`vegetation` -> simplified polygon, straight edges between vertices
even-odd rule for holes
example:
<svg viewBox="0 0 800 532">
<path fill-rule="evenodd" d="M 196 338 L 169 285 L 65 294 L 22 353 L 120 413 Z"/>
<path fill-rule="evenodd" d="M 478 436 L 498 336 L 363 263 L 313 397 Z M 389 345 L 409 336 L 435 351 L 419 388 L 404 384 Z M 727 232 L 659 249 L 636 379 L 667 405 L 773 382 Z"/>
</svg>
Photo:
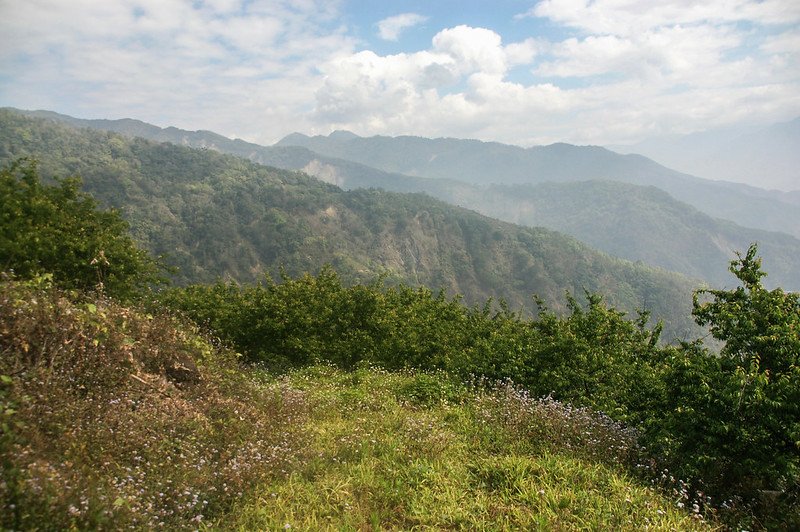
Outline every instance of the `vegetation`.
<svg viewBox="0 0 800 532">
<path fill-rule="evenodd" d="M 314 275 L 269 277 L 254 286 L 229 282 L 173 288 L 134 308 L 119 302 L 141 299 L 157 263 L 133 245 L 118 214 L 101 210 L 70 181 L 40 184 L 34 165 L 19 164 L 3 173 L 3 198 L 14 216 L 2 217 L 3 243 L 19 272 L 1 274 L 0 293 L 0 526 L 12 529 L 165 528 L 414 528 L 704 528 L 721 523 L 737 527 L 797 529 L 800 509 L 800 294 L 763 288 L 761 263 L 755 245 L 730 265 L 741 286 L 731 290 L 703 290 L 695 293 L 694 316 L 724 346 L 712 355 L 700 340 L 669 347 L 660 344 L 661 325 L 650 328 L 646 312 L 631 320 L 590 291 L 584 294 L 585 303 L 568 294 L 565 313 L 551 311 L 541 299 L 536 317 L 514 312 L 505 303 L 465 306 L 458 297 L 400 283 L 346 284 L 331 266 Z M 96 287 L 85 243 L 114 251 L 102 272 L 115 272 L 109 290 L 86 292 Z M 386 210 L 366 210 L 379 226 Z"/>
<path fill-rule="evenodd" d="M 513 185 L 519 184 L 562 183 L 604 179 L 644 186 L 655 186 L 677 199 L 713 217 L 732 221 L 742 226 L 786 233 L 800 238 L 800 212 L 791 196 L 723 182 L 716 182 L 679 173 L 638 155 L 621 155 L 598 146 L 576 146 L 562 143 L 526 148 L 489 142 L 448 138 L 430 139 L 409 136 L 391 137 L 364 137 L 337 135 L 308 137 L 301 134 L 293 134 L 278 142 L 277 148 L 303 147 L 321 155 L 343 159 L 388 172 L 438 179 L 448 179 L 480 185 L 494 184 Z"/>
<path fill-rule="evenodd" d="M 725 342 L 719 358 L 693 345 L 676 353 L 666 376 L 671 394 L 669 399 L 670 411 L 665 424 L 671 432 L 682 436 L 667 447 L 681 475 L 701 479 L 705 489 L 727 498 L 743 497 L 750 500 L 759 500 L 766 505 L 776 505 L 770 494 L 796 506 L 800 497 L 800 294 L 764 289 L 760 279 L 765 275 L 753 245 L 745 255 L 732 263 L 731 269 L 742 285 L 731 291 L 711 290 L 699 292 L 695 297 L 695 315 L 700 324 L 709 324 L 714 337 Z M 796 511 L 790 521 L 792 529 L 800 526 Z"/>
<path fill-rule="evenodd" d="M 457 386 L 437 375 L 401 372 L 391 373 L 363 368 L 347 373 L 323 367 L 314 367 L 290 374 L 289 381 L 303 391 L 311 406 L 309 460 L 286 479 L 269 483 L 259 495 L 240 501 L 231 526 L 243 530 L 293 528 L 306 530 L 377 529 L 407 530 L 417 528 L 478 530 L 563 529 L 599 529 L 636 530 L 641 528 L 699 530 L 714 528 L 692 513 L 678 509 L 671 499 L 619 472 L 617 460 L 629 458 L 624 447 L 609 449 L 619 441 L 631 441 L 617 428 L 588 414 L 585 425 L 575 420 L 580 416 L 559 403 L 533 401 L 502 385 L 482 392 Z"/>
<path fill-rule="evenodd" d="M 371 190 L 345 191 L 302 174 L 268 168 L 208 150 L 197 150 L 127 138 L 105 132 L 77 130 L 50 121 L 30 119 L 9 111 L 0 111 L 0 162 L 23 156 L 37 157 L 43 178 L 81 174 L 86 188 L 103 206 L 118 208 L 130 224 L 133 238 L 156 256 L 162 255 L 179 270 L 171 277 L 178 284 L 213 282 L 221 278 L 244 283 L 258 282 L 266 272 L 276 279 L 282 267 L 292 277 L 320 270 L 326 262 L 332 264 L 346 285 L 366 283 L 383 274 L 387 283 L 445 288 L 450 296 L 460 293 L 468 304 L 481 304 L 489 298 L 506 300 L 511 308 L 536 312 L 530 294 L 538 294 L 554 312 L 567 311 L 563 294 L 568 291 L 581 299 L 585 290 L 605 294 L 612 305 L 631 314 L 643 307 L 665 323 L 665 340 L 688 339 L 697 329 L 690 317 L 692 281 L 677 275 L 604 256 L 563 235 L 542 229 L 524 228 L 492 220 L 419 194 L 400 194 Z"/>
<path fill-rule="evenodd" d="M 760 253 L 771 266 L 766 286 L 800 290 L 800 219 L 793 230 L 787 224 L 789 211 L 796 217 L 790 196 L 762 190 L 762 197 L 753 196 L 755 189 L 729 187 L 677 174 L 639 158 L 627 158 L 601 150 L 560 146 L 527 151 L 515 147 L 447 139 L 439 140 L 404 138 L 365 139 L 341 132 L 325 137 L 289 136 L 276 146 L 262 146 L 204 131 L 191 132 L 174 128 L 161 128 L 133 120 L 83 120 L 44 111 L 24 113 L 81 127 L 118 132 L 127 136 L 215 150 L 279 168 L 302 171 L 347 190 L 359 188 L 377 188 L 397 192 L 423 192 L 448 203 L 463 206 L 490 217 L 521 225 L 546 227 L 571 235 L 593 248 L 630 261 L 637 261 L 702 280 L 713 286 L 723 286 L 730 280 L 726 265 L 736 250 L 746 249 L 751 242 L 758 242 Z M 707 204 L 674 199 L 687 191 Z M 547 165 L 533 162 L 549 150 L 553 152 Z M 770 231 L 750 229 L 765 221 Z M 648 181 L 641 178 L 642 174 L 658 176 Z M 576 162 L 596 156 L 592 163 Z M 738 225 L 716 217 L 738 220 Z M 390 173 L 386 169 L 415 174 Z M 623 160 L 632 168 L 619 167 Z M 560 173 L 571 164 L 577 167 Z"/>
<path fill-rule="evenodd" d="M 197 285 L 168 291 L 160 297 L 166 305 L 182 311 L 241 352 L 247 360 L 277 370 L 325 361 L 347 369 L 368 362 L 390 370 L 413 368 L 429 371 L 442 370 L 467 381 L 476 375 L 492 380 L 511 379 L 537 396 L 552 395 L 558 399 L 612 413 L 619 419 L 637 418 L 643 403 L 652 402 L 659 385 L 650 374 L 649 362 L 657 356 L 659 331 L 646 329 L 647 315 L 632 323 L 622 313 L 606 307 L 601 297 L 589 294 L 587 309 L 569 297 L 570 315 L 562 318 L 542 307 L 536 321 L 505 309 L 494 311 L 490 304 L 471 308 L 426 288 L 384 287 L 379 284 L 346 287 L 329 267 L 316 276 L 307 275 L 296 279 L 284 277 L 280 284 L 269 280 L 253 287 L 233 284 Z"/>
<path fill-rule="evenodd" d="M 129 297 L 144 287 L 163 280 L 159 275 L 162 266 L 145 251 L 138 248 L 128 234 L 128 226 L 117 211 L 100 211 L 92 197 L 80 191 L 81 182 L 77 177 L 60 180 L 55 187 L 42 184 L 34 162 L 21 160 L 0 171 L 0 267 L 26 279 L 41 274 L 50 274 L 59 285 L 66 288 L 85 289 L 101 288 L 111 295 L 122 298 Z"/>
<path fill-rule="evenodd" d="M 601 297 L 589 294 L 587 307 L 569 297 L 570 314 L 561 317 L 542 308 L 539 316 L 532 320 L 506 310 L 492 311 L 490 305 L 470 308 L 424 289 L 373 286 L 344 287 L 333 272 L 246 287 L 223 283 L 168 291 L 163 302 L 187 313 L 244 354 L 245 358 L 272 367 L 299 367 L 324 361 L 349 369 L 367 363 L 394 370 L 442 371 L 462 382 L 479 377 L 490 383 L 508 379 L 527 390 L 530 394 L 597 411 L 636 429 L 649 457 L 638 468 L 648 477 L 680 478 L 687 482 L 673 489 L 700 506 L 734 508 L 735 520 L 751 511 L 765 521 L 746 522 L 746 526 L 797 526 L 790 516 L 796 515 L 800 461 L 798 395 L 800 388 L 798 362 L 799 295 L 765 290 L 760 284 L 762 273 L 754 245 L 731 269 L 744 285 L 732 291 L 698 292 L 712 299 L 696 302 L 695 315 L 725 345 L 720 356 L 714 356 L 698 342 L 670 348 L 658 345 L 659 329 L 646 329 L 647 316 L 629 322 L 622 313 L 606 307 Z M 779 514 L 764 512 L 764 496 Z"/>
<path fill-rule="evenodd" d="M 215 529 L 327 529 L 366 528 L 407 529 L 412 527 L 517 529 L 521 528 L 709 529 L 699 516 L 678 508 L 672 498 L 637 482 L 620 466 L 636 459 L 636 444 L 630 432 L 604 417 L 550 400 L 533 400 L 507 384 L 488 389 L 459 384 L 443 374 L 385 371 L 361 367 L 345 373 L 327 366 L 310 366 L 277 378 L 257 368 L 239 366 L 233 353 L 212 346 L 190 325 L 165 314 L 149 315 L 105 299 L 72 300 L 53 288 L 6 280 L 0 286 L 0 398 L 2 402 L 0 526 L 11 529 L 198 529 L 205 525 Z"/>
<path fill-rule="evenodd" d="M 303 396 L 279 382 L 261 383 L 252 372 L 241 371 L 233 354 L 216 350 L 187 323 L 180 323 L 164 313 L 150 315 L 124 307 L 112 300 L 92 298 L 73 302 L 61 292 L 5 279 L 0 288 L 0 411 L 3 417 L 0 438 L 0 528 L 13 530 L 155 529 L 195 529 L 228 513 L 236 502 L 268 478 L 285 476 L 306 442 L 298 427 L 307 412 Z"/>
</svg>

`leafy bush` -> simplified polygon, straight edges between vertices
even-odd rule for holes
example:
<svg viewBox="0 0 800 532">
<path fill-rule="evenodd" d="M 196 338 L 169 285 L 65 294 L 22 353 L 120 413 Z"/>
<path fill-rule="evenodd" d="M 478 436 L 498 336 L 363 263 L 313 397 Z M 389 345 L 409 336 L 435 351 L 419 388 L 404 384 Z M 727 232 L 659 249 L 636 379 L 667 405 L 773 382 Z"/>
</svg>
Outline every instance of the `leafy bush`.
<svg viewBox="0 0 800 532">
<path fill-rule="evenodd" d="M 0 267 L 3 271 L 12 270 L 18 277 L 27 279 L 40 274 L 51 273 L 56 283 L 65 288 L 90 289 L 101 287 L 108 295 L 129 299 L 147 286 L 161 281 L 159 263 L 138 247 L 128 235 L 128 225 L 117 211 L 99 210 L 95 201 L 87 194 L 80 192 L 81 180 L 76 177 L 59 180 L 52 187 L 42 183 L 35 162 L 22 159 L 0 170 Z"/>
<path fill-rule="evenodd" d="M 694 315 L 700 325 L 710 325 L 713 337 L 725 342 L 719 357 L 712 356 L 696 343 L 673 353 L 667 364 L 668 411 L 659 437 L 651 436 L 652 444 L 669 456 L 680 474 L 697 482 L 701 488 L 721 499 L 740 499 L 758 505 L 769 499 L 769 505 L 757 511 L 769 521 L 777 518 L 783 526 L 800 527 L 797 510 L 800 493 L 800 294 L 764 289 L 760 280 L 764 276 L 755 246 L 751 246 L 747 253 L 731 263 L 731 271 L 742 284 L 733 290 L 706 290 L 696 294 Z M 786 512 L 774 512 L 781 506 Z"/>
</svg>

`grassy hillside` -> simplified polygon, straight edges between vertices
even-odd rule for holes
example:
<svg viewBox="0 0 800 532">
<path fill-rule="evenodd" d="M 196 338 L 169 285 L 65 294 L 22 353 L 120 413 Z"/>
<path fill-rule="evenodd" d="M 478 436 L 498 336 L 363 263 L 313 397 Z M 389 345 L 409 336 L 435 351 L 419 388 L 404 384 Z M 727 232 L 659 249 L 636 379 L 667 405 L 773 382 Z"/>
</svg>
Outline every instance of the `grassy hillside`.
<svg viewBox="0 0 800 532">
<path fill-rule="evenodd" d="M 151 315 L 101 298 L 72 299 L 52 289 L 4 279 L 0 284 L 0 422 L 0 468 L 0 526 L 11 529 L 196 529 L 206 526 L 221 530 L 328 529 L 409 529 L 415 527 L 511 530 L 524 528 L 641 530 L 704 530 L 713 528 L 695 514 L 624 472 L 638 456 L 629 432 L 603 416 L 548 400 L 534 401 L 513 387 L 475 388 L 450 381 L 443 375 L 387 372 L 365 368 L 348 373 L 317 365 L 277 378 L 255 368 L 238 366 L 234 354 L 214 347 L 191 326 L 159 311 Z"/>
<path fill-rule="evenodd" d="M 666 339 L 688 337 L 692 324 L 689 314 L 692 283 L 683 277 L 607 257 L 559 233 L 502 223 L 421 195 L 403 195 L 372 190 L 346 191 L 301 174 L 273 169 L 207 150 L 194 150 L 96 131 L 78 130 L 50 121 L 27 118 L 5 110 L 0 115 L 0 162 L 26 155 L 37 157 L 43 174 L 50 176 L 81 174 L 87 188 L 102 204 L 120 208 L 131 224 L 134 237 L 156 254 L 165 254 L 180 270 L 175 278 L 181 283 L 211 281 L 220 277 L 252 282 L 283 267 L 291 274 L 313 271 L 330 262 L 348 282 L 369 280 L 384 273 L 390 282 L 401 280 L 463 294 L 468 303 L 481 303 L 490 297 L 506 299 L 513 308 L 532 308 L 530 296 L 537 293 L 555 309 L 564 308 L 564 291 L 582 294 L 584 289 L 606 293 L 611 303 L 630 312 L 643 307 L 667 322 Z"/>
</svg>

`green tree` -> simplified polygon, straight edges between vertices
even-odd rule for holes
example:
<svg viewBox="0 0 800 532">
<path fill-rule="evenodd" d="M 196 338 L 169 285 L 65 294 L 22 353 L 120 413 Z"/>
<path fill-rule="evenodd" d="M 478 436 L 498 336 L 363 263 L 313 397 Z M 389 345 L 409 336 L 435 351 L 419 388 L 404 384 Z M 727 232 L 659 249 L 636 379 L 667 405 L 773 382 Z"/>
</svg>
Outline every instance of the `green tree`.
<svg viewBox="0 0 800 532">
<path fill-rule="evenodd" d="M 706 488 L 722 496 L 741 495 L 753 500 L 767 492 L 778 492 L 787 497 L 797 494 L 800 481 L 800 293 L 787 293 L 780 289 L 766 290 L 760 282 L 764 275 L 756 246 L 752 245 L 745 255 L 732 262 L 730 269 L 742 284 L 733 290 L 701 290 L 695 294 L 693 314 L 700 325 L 709 325 L 712 336 L 725 344 L 717 358 L 695 344 L 686 347 L 674 355 L 668 380 L 671 410 L 666 425 L 674 441 L 673 458 L 686 476 L 702 480 Z"/>
<path fill-rule="evenodd" d="M 90 289 L 100 287 L 110 295 L 124 299 L 132 297 L 151 284 L 163 281 L 162 266 L 145 251 L 138 248 L 128 234 L 128 225 L 116 210 L 100 210 L 92 197 L 80 191 L 81 181 L 77 176 L 59 180 L 51 187 L 42 183 L 34 160 L 21 159 L 0 170 L 0 269 L 13 271 L 17 277 L 27 278 L 46 273 L 52 274 L 56 284 L 69 289 Z"/>
</svg>

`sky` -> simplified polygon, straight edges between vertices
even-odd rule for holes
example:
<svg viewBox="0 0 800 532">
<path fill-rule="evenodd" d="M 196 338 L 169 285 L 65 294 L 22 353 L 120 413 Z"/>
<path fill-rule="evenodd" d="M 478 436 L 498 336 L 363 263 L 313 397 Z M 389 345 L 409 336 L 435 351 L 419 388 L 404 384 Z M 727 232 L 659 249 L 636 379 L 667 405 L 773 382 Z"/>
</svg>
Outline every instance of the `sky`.
<svg viewBox="0 0 800 532">
<path fill-rule="evenodd" d="M 290 133 L 323 134 L 342 128 L 363 136 L 380 135 L 475 138 L 525 146 L 563 142 L 606 145 L 632 143 L 660 135 L 690 133 L 723 126 L 770 124 L 800 117 L 800 0 L 457 0 L 330 0 L 0 0 L 0 106 L 51 110 L 82 118 L 135 118 L 161 126 L 210 131 L 268 145 Z"/>
</svg>

